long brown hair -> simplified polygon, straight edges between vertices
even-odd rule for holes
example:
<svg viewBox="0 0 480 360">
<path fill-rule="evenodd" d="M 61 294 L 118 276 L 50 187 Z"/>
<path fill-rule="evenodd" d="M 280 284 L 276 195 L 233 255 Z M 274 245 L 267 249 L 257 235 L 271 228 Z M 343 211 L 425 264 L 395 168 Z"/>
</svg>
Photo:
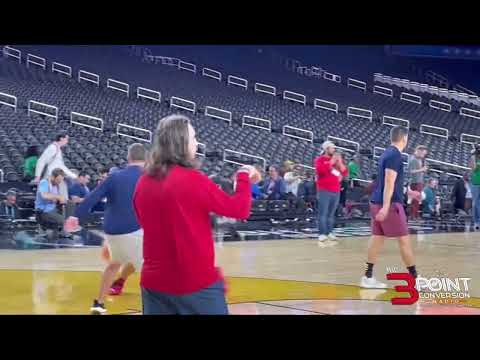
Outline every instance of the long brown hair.
<svg viewBox="0 0 480 360">
<path fill-rule="evenodd" d="M 190 159 L 188 154 L 189 136 L 188 127 L 190 120 L 186 116 L 180 115 L 170 115 L 160 120 L 155 131 L 154 140 L 145 168 L 148 175 L 155 177 L 162 177 L 166 176 L 170 167 L 174 165 L 178 165 L 190 168 L 194 167 L 194 162 Z"/>
</svg>

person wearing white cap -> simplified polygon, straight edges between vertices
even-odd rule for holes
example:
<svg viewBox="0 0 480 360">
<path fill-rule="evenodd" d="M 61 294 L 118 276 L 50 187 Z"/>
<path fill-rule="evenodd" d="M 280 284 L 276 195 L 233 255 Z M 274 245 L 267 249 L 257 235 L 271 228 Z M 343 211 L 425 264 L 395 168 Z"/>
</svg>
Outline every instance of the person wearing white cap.
<svg viewBox="0 0 480 360">
<path fill-rule="evenodd" d="M 341 156 L 336 153 L 336 148 L 334 142 L 327 141 L 322 144 L 323 154 L 316 158 L 314 163 L 317 179 L 316 183 L 317 187 L 317 215 L 319 234 L 319 245 L 322 246 L 330 244 L 336 244 L 337 239 L 332 232 L 334 227 L 335 217 L 335 213 L 338 206 L 340 195 L 340 185 L 343 178 L 348 176 L 348 169 L 344 164 Z"/>
</svg>

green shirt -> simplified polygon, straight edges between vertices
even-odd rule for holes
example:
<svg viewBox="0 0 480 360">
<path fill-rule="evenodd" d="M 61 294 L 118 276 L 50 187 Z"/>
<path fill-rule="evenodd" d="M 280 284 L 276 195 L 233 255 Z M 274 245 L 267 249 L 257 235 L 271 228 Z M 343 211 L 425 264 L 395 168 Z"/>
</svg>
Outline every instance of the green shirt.
<svg viewBox="0 0 480 360">
<path fill-rule="evenodd" d="M 356 163 L 352 161 L 350 161 L 348 165 L 349 179 L 359 178 L 358 177 L 360 173 L 360 166 Z"/>
<path fill-rule="evenodd" d="M 37 165 L 38 157 L 36 156 L 32 156 L 25 159 L 24 166 L 24 175 L 27 176 L 35 177 L 36 163 Z"/>
<path fill-rule="evenodd" d="M 473 185 L 480 186 L 480 159 L 476 161 L 476 166 L 474 170 L 472 171 L 471 180 Z"/>
<path fill-rule="evenodd" d="M 435 193 L 432 188 L 431 188 L 427 186 L 424 190 L 425 195 L 425 199 L 424 201 L 429 210 L 432 211 L 435 209 Z"/>
</svg>

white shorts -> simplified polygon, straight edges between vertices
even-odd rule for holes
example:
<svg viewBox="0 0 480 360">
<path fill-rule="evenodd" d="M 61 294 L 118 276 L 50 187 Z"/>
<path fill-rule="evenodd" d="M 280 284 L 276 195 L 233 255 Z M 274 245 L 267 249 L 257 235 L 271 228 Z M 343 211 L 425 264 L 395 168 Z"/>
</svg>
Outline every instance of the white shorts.
<svg viewBox="0 0 480 360">
<path fill-rule="evenodd" d="M 105 234 L 106 243 L 110 253 L 111 261 L 119 262 L 123 264 L 128 263 L 132 263 L 137 271 L 141 268 L 143 261 L 143 230 L 141 229 L 135 232 L 126 234 L 116 235 Z"/>
</svg>

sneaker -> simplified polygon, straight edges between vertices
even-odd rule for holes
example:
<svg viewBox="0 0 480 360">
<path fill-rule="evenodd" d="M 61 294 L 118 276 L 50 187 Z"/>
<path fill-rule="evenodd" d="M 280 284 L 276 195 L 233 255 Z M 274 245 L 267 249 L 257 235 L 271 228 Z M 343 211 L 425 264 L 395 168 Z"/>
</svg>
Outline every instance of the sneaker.
<svg viewBox="0 0 480 360">
<path fill-rule="evenodd" d="M 334 241 L 334 242 L 338 241 L 338 238 L 332 233 L 328 234 L 327 236 L 330 241 Z"/>
<path fill-rule="evenodd" d="M 117 279 L 112 285 L 110 289 L 109 294 L 114 296 L 121 295 L 125 282 L 123 279 Z"/>
<path fill-rule="evenodd" d="M 387 287 L 386 284 L 380 282 L 375 279 L 374 277 L 368 278 L 365 276 L 364 275 L 361 279 L 360 286 L 362 288 L 379 289 L 383 289 Z"/>
<path fill-rule="evenodd" d="M 327 240 L 328 238 L 328 236 L 326 235 L 322 235 L 324 234 L 318 236 L 318 240 L 319 242 L 323 242 Z"/>
<path fill-rule="evenodd" d="M 107 312 L 103 303 L 100 303 L 96 300 L 94 300 L 93 305 L 90 309 L 92 315 L 98 315 L 103 314 Z"/>
</svg>

